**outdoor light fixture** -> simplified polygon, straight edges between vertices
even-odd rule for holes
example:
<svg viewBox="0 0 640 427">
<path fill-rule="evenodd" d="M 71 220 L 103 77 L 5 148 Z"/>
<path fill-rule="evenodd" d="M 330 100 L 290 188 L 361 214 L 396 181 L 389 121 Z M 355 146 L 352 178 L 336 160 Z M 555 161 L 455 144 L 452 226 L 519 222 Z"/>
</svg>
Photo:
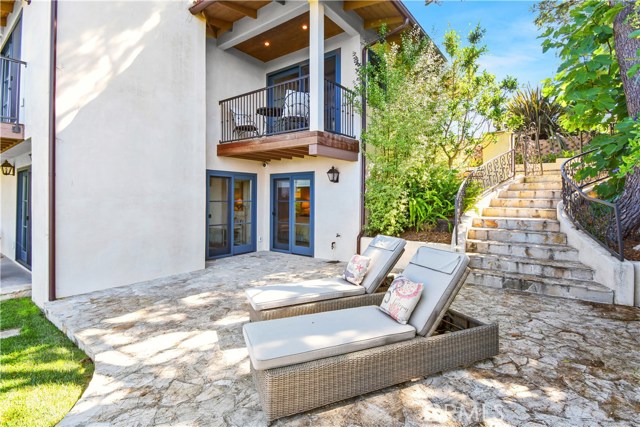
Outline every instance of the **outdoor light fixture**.
<svg viewBox="0 0 640 427">
<path fill-rule="evenodd" d="M 302 28 L 303 30 L 307 30 L 308 28 L 309 27 L 305 24 L 301 26 L 303 27 Z"/>
<path fill-rule="evenodd" d="M 336 168 L 332 166 L 330 170 L 327 173 L 328 178 L 330 182 L 336 183 L 339 182 L 339 172 Z"/>
<path fill-rule="evenodd" d="M 14 176 L 15 174 L 15 166 L 11 164 L 8 160 L 6 160 L 2 163 L 1 167 L 3 175 L 8 176 Z"/>
<path fill-rule="evenodd" d="M 271 42 L 268 41 L 264 42 L 264 46 L 268 47 L 269 45 L 270 47 L 270 43 Z"/>
</svg>

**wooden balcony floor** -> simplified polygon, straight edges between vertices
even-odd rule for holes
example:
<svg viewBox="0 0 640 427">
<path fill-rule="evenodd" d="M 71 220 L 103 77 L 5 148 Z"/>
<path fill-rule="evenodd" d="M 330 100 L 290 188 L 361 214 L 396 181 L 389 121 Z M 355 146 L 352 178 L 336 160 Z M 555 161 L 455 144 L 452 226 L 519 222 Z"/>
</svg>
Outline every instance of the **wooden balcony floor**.
<svg viewBox="0 0 640 427">
<path fill-rule="evenodd" d="M 18 144 L 24 140 L 24 126 L 19 124 L 19 132 L 14 132 L 14 124 L 10 123 L 0 123 L 0 153 L 5 151 L 9 149 Z"/>
<path fill-rule="evenodd" d="M 321 131 L 302 131 L 291 133 L 254 138 L 233 142 L 221 143 L 217 145 L 217 156 L 230 157 L 258 161 L 289 159 L 296 157 L 301 158 L 305 156 L 324 157 L 349 161 L 358 161 L 359 141 L 343 136 Z"/>
</svg>

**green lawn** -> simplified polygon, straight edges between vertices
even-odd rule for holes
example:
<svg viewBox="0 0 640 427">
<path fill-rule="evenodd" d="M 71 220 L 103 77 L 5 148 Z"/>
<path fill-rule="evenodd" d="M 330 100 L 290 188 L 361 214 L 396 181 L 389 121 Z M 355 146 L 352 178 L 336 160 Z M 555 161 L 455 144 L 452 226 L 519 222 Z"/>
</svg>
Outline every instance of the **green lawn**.
<svg viewBox="0 0 640 427">
<path fill-rule="evenodd" d="M 27 298 L 0 301 L 0 330 L 21 328 L 21 335 L 0 340 L 0 426 L 22 427 L 53 426 L 62 419 L 79 398 L 92 377 L 93 367 L 91 360 L 46 319 L 37 306 Z"/>
</svg>

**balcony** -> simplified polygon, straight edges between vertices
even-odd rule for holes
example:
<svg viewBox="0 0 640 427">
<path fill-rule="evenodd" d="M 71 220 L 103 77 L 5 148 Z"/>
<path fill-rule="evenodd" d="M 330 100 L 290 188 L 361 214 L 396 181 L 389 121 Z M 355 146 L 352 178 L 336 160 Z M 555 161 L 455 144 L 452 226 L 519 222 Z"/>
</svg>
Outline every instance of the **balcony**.
<svg viewBox="0 0 640 427">
<path fill-rule="evenodd" d="M 323 130 L 310 130 L 310 104 L 312 100 L 309 91 L 309 75 L 291 80 L 220 101 L 221 115 L 221 138 L 217 148 L 217 156 L 230 157 L 260 161 L 290 159 L 295 157 L 314 156 L 328 157 L 351 161 L 357 161 L 359 146 L 355 133 L 355 93 L 330 80 L 324 79 L 324 123 Z"/>
<path fill-rule="evenodd" d="M 22 66 L 26 66 L 26 63 L 9 57 L 0 56 L 0 76 L 1 80 L 0 103 L 0 153 L 5 151 L 23 141 L 24 139 L 24 126 L 20 123 L 20 119 L 19 115 L 20 111 L 19 103 L 20 99 L 21 76 Z"/>
</svg>

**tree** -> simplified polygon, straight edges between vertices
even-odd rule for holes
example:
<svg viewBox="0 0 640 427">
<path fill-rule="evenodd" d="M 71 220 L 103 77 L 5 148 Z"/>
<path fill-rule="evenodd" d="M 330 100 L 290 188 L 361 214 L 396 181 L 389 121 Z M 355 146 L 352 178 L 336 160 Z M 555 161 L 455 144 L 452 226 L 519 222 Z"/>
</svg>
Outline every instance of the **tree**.
<svg viewBox="0 0 640 427">
<path fill-rule="evenodd" d="M 373 233 L 398 234 L 404 230 L 408 223 L 408 209 L 412 182 L 421 179 L 420 166 L 433 163 L 436 154 L 433 142 L 438 129 L 434 112 L 437 106 L 437 94 L 440 75 L 444 61 L 434 44 L 415 30 L 402 36 L 401 45 L 384 41 L 371 47 L 368 64 L 356 63 L 358 70 L 358 89 L 367 99 L 367 127 L 362 136 L 363 143 L 367 145 L 366 158 L 368 165 L 367 190 L 364 203 L 368 213 L 368 232 Z"/>
<path fill-rule="evenodd" d="M 621 227 L 623 236 L 627 236 L 640 229 L 640 146 L 638 142 L 640 138 L 637 123 L 640 112 L 640 77 L 638 71 L 640 64 L 638 57 L 640 53 L 640 42 L 638 26 L 638 11 L 633 2 L 627 1 L 611 0 L 611 6 L 614 7 L 618 4 L 622 4 L 623 8 L 616 16 L 613 23 L 613 28 L 616 53 L 620 69 L 620 73 L 626 98 L 627 114 L 636 122 L 634 142 L 628 146 L 632 152 L 623 160 L 628 168 L 623 168 L 627 173 L 623 192 L 617 202 L 621 213 Z"/>
<path fill-rule="evenodd" d="M 517 81 L 512 76 L 500 81 L 486 70 L 480 71 L 479 58 L 487 52 L 487 47 L 481 44 L 485 31 L 478 26 L 467 35 L 467 46 L 461 46 L 461 38 L 453 29 L 445 34 L 444 48 L 450 60 L 445 66 L 441 76 L 440 91 L 438 95 L 439 105 L 437 112 L 440 125 L 440 138 L 435 142 L 438 148 L 445 156 L 450 169 L 457 163 L 465 164 L 483 142 L 483 132 L 492 124 L 502 123 L 505 117 L 508 94 L 516 89 Z"/>
<path fill-rule="evenodd" d="M 556 49 L 563 61 L 555 77 L 547 82 L 544 93 L 553 95 L 566 108 L 560 122 L 568 131 L 583 130 L 598 132 L 588 147 L 596 151 L 585 159 L 588 164 L 578 177 L 594 176 L 604 170 L 609 171 L 610 179 L 595 187 L 601 198 L 617 201 L 620 208 L 624 237 L 640 227 L 640 199 L 640 177 L 637 169 L 640 158 L 640 132 L 637 121 L 638 109 L 638 80 L 637 76 L 638 32 L 633 30 L 633 23 L 638 21 L 631 2 L 612 0 L 608 3 L 595 0 L 579 1 L 573 0 L 565 1 L 545 0 L 536 6 L 538 13 L 536 24 L 545 29 L 543 36 L 543 50 Z"/>
</svg>

